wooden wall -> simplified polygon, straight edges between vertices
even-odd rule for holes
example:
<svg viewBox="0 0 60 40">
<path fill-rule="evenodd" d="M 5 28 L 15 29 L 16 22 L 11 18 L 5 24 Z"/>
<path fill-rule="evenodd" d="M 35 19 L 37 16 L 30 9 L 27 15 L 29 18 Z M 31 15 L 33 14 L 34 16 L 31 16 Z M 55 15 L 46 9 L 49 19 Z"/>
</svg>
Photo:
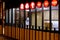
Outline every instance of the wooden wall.
<svg viewBox="0 0 60 40">
<path fill-rule="evenodd" d="M 50 40 L 58 40 L 58 35 L 60 34 L 56 33 L 44 32 L 40 31 L 36 31 L 36 35 L 35 34 L 35 30 L 24 29 L 22 28 L 16 27 L 15 29 L 14 25 L 11 30 L 11 27 L 6 26 L 5 29 L 5 31 L 4 35 L 14 38 L 15 38 L 19 40 L 25 40 L 23 39 L 27 40 L 31 39 L 29 40 L 36 40 L 34 39 L 39 40 L 43 40 L 41 39 L 46 40 L 52 39 Z M 34 37 L 36 36 L 36 38 Z M 24 32 L 24 30 L 25 30 L 25 31 Z M 30 31 L 30 32 L 29 33 L 29 31 Z M 29 34 L 30 34 L 30 35 L 29 36 Z"/>
</svg>

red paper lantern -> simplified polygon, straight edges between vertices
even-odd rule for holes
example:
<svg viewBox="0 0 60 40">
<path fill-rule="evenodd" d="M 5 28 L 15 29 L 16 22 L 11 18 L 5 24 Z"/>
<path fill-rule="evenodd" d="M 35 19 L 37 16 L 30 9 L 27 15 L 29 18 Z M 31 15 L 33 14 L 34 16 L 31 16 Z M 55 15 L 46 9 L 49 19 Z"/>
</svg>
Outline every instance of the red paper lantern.
<svg viewBox="0 0 60 40">
<path fill-rule="evenodd" d="M 37 2 L 37 7 L 40 8 L 42 7 L 42 3 L 41 2 Z"/>
<path fill-rule="evenodd" d="M 24 4 L 22 4 L 24 3 L 20 4 L 20 9 L 23 10 L 24 10 Z"/>
<path fill-rule="evenodd" d="M 48 1 L 44 1 L 44 7 L 48 7 L 49 6 L 49 2 Z"/>
<path fill-rule="evenodd" d="M 52 2 L 52 6 L 57 6 L 58 2 L 57 0 L 53 0 Z"/>
<path fill-rule="evenodd" d="M 33 2 L 31 2 L 30 7 L 32 9 L 36 8 L 35 7 L 35 3 Z"/>
<path fill-rule="evenodd" d="M 58 1 L 56 0 L 51 0 L 54 1 Z"/>
<path fill-rule="evenodd" d="M 25 9 L 29 9 L 29 3 L 26 3 L 25 5 Z"/>
</svg>

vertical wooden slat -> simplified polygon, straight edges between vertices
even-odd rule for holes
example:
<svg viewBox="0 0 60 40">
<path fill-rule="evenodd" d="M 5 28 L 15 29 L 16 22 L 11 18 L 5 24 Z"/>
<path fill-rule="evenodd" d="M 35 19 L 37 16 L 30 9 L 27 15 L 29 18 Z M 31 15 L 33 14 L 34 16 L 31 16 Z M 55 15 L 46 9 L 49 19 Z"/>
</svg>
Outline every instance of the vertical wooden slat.
<svg viewBox="0 0 60 40">
<path fill-rule="evenodd" d="M 8 24 L 6 27 L 6 36 L 8 36 L 8 30 L 7 32 L 8 28 Z"/>
<path fill-rule="evenodd" d="M 13 25 L 12 30 L 12 38 L 15 38 L 15 27 Z"/>
<path fill-rule="evenodd" d="M 4 35 L 7 36 L 7 27 L 5 25 L 4 30 Z"/>
<path fill-rule="evenodd" d="M 45 32 L 43 32 L 43 40 L 45 40 L 46 36 L 45 38 Z"/>
<path fill-rule="evenodd" d="M 51 40 L 54 40 L 54 33 L 51 33 Z"/>
<path fill-rule="evenodd" d="M 28 28 L 27 31 L 26 40 L 30 40 L 29 37 L 29 33 L 30 35 L 29 30 Z"/>
<path fill-rule="evenodd" d="M 38 40 L 38 31 L 36 31 L 36 40 Z"/>
<path fill-rule="evenodd" d="M 58 40 L 58 33 L 55 33 L 55 40 Z"/>
<path fill-rule="evenodd" d="M 33 40 L 35 40 L 35 30 L 33 30 Z"/>
<path fill-rule="evenodd" d="M 16 27 L 16 39 L 19 39 L 19 27 Z"/>
<path fill-rule="evenodd" d="M 27 40 L 27 29 L 25 29 L 25 40 Z"/>
<path fill-rule="evenodd" d="M 25 40 L 25 36 L 24 38 L 25 34 L 25 31 L 24 33 L 25 29 L 22 28 L 21 31 L 22 35 L 21 33 L 21 40 Z"/>
<path fill-rule="evenodd" d="M 20 38 L 19 40 L 22 40 L 21 37 L 22 32 L 21 34 L 21 28 L 19 28 L 20 30 L 20 36 L 19 34 Z"/>
<path fill-rule="evenodd" d="M 33 33 L 32 35 L 33 31 L 34 30 L 30 30 L 30 40 L 33 40 Z"/>
<path fill-rule="evenodd" d="M 47 32 L 47 40 L 49 40 L 49 32 Z"/>
<path fill-rule="evenodd" d="M 39 31 L 39 40 L 42 40 L 42 31 Z"/>
<path fill-rule="evenodd" d="M 9 26 L 9 37 L 11 37 L 11 26 Z"/>
<path fill-rule="evenodd" d="M 2 34 L 2 26 L 0 24 L 0 34 Z"/>
</svg>

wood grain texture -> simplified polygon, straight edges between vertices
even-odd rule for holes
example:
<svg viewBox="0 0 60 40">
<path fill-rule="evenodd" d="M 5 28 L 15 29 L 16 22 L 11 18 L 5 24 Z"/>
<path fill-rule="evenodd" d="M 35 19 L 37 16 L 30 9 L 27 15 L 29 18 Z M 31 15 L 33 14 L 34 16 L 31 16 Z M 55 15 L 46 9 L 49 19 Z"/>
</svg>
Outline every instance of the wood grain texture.
<svg viewBox="0 0 60 40">
<path fill-rule="evenodd" d="M 39 40 L 42 40 L 42 31 L 39 31 Z"/>
<path fill-rule="evenodd" d="M 20 28 L 16 27 L 16 33 L 16 34 L 14 34 L 15 32 L 15 28 L 13 26 L 12 28 L 12 38 L 15 38 L 15 35 L 16 35 L 16 38 L 16 39 L 21 40 L 25 40 L 23 39 L 28 40 L 29 40 L 30 37 L 30 39 L 31 40 L 36 40 L 34 39 L 39 40 L 43 40 L 41 39 L 46 40 L 50 40 L 48 39 L 54 40 L 58 40 L 59 36 L 58 38 L 59 34 L 57 33 L 52 33 L 48 32 L 36 31 L 36 35 L 35 34 L 35 30 L 30 30 L 30 31 L 29 33 L 29 29 L 25 29 L 25 30 L 22 28 Z M 11 37 L 11 27 L 9 27 L 9 37 Z M 8 36 L 7 33 L 7 25 L 5 28 L 5 35 Z M 25 35 L 25 39 L 24 37 Z M 34 37 L 36 36 L 36 38 Z M 24 31 L 25 31 L 25 32 L 24 33 Z M 19 34 L 19 32 L 20 32 L 20 33 Z M 29 35 L 30 33 L 30 36 Z M 20 37 L 19 38 L 19 36 L 20 36 Z M 51 37 L 51 38 L 50 39 L 50 37 Z"/>
<path fill-rule="evenodd" d="M 27 29 L 25 29 L 25 40 L 27 40 L 27 35 L 26 37 L 27 33 Z"/>
<path fill-rule="evenodd" d="M 46 33 L 44 31 L 43 34 L 43 40 L 45 40 L 46 36 L 45 37 Z"/>
<path fill-rule="evenodd" d="M 24 29 L 21 29 L 21 40 L 24 40 L 24 36 L 25 32 L 24 34 Z"/>
<path fill-rule="evenodd" d="M 47 32 L 47 40 L 49 40 L 49 36 L 50 38 L 49 33 L 49 32 Z"/>
<path fill-rule="evenodd" d="M 3 29 L 1 25 L 0 26 L 0 34 L 4 34 L 2 33 L 3 31 Z"/>
<path fill-rule="evenodd" d="M 51 33 L 51 40 L 52 40 L 56 39 L 53 37 L 55 37 L 54 33 Z"/>
<path fill-rule="evenodd" d="M 30 40 L 33 40 L 33 32 L 34 31 L 30 30 Z"/>
<path fill-rule="evenodd" d="M 12 29 L 10 25 L 9 27 L 9 37 L 12 37 L 11 33 L 12 35 Z"/>
<path fill-rule="evenodd" d="M 22 32 L 21 34 L 22 31 L 21 30 L 23 29 L 19 28 L 20 32 L 20 33 L 19 37 L 20 36 L 19 40 L 21 40 Z"/>
<path fill-rule="evenodd" d="M 33 40 L 35 40 L 35 30 L 33 30 Z"/>
<path fill-rule="evenodd" d="M 12 27 L 12 38 L 15 38 L 15 27 Z"/>
<path fill-rule="evenodd" d="M 16 39 L 19 39 L 19 29 L 20 28 L 16 27 Z"/>
<path fill-rule="evenodd" d="M 38 40 L 38 31 L 36 31 L 36 40 Z"/>
<path fill-rule="evenodd" d="M 27 36 L 26 34 L 27 39 L 25 40 L 29 40 L 30 37 L 29 34 L 30 36 L 29 29 L 27 29 Z"/>
<path fill-rule="evenodd" d="M 8 26 L 5 26 L 4 29 L 4 35 L 7 36 L 9 35 L 6 35 L 9 33 L 8 29 Z M 7 32 L 8 32 L 8 33 L 7 33 Z"/>
<path fill-rule="evenodd" d="M 55 40 L 58 40 L 58 33 L 55 33 Z"/>
</svg>

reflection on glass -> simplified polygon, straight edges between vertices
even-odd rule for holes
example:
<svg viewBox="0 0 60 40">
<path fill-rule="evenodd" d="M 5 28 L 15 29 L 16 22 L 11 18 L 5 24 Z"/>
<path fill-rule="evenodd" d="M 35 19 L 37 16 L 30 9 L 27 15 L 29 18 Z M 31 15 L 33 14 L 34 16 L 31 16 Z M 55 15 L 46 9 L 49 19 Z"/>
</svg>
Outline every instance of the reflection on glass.
<svg viewBox="0 0 60 40">
<path fill-rule="evenodd" d="M 53 31 L 55 27 L 55 30 L 59 31 L 57 30 L 59 30 L 58 27 L 58 10 L 52 10 L 52 22 L 51 20 L 52 24 L 52 29 Z"/>
<path fill-rule="evenodd" d="M 15 24 L 15 8 L 13 8 L 13 24 Z"/>
<path fill-rule="evenodd" d="M 6 10 L 6 23 L 8 23 L 8 10 Z"/>
<path fill-rule="evenodd" d="M 50 24 L 49 15 L 49 13 L 50 15 L 49 10 L 44 10 L 44 30 L 46 30 L 46 26 L 49 31 L 50 28 Z"/>
<path fill-rule="evenodd" d="M 8 14 L 9 18 L 9 22 L 11 25 L 11 11 L 13 10 L 9 9 L 9 16 Z"/>
<path fill-rule="evenodd" d="M 28 29 L 29 27 L 29 12 L 27 10 L 25 14 L 26 14 L 26 19 L 25 22 Z"/>
<path fill-rule="evenodd" d="M 21 27 L 23 27 L 24 23 L 24 10 L 20 10 L 20 14 L 19 18 L 20 16 Z"/>
<path fill-rule="evenodd" d="M 37 29 L 39 29 L 39 25 L 42 30 L 42 12 L 41 11 L 37 11 Z"/>
<path fill-rule="evenodd" d="M 14 9 L 16 10 L 15 16 L 16 18 L 15 22 L 16 20 L 16 26 L 20 25 L 19 24 L 19 8 Z"/>
<path fill-rule="evenodd" d="M 31 21 L 34 29 L 35 26 L 35 14 L 36 13 L 32 12 L 32 21 Z"/>
</svg>

